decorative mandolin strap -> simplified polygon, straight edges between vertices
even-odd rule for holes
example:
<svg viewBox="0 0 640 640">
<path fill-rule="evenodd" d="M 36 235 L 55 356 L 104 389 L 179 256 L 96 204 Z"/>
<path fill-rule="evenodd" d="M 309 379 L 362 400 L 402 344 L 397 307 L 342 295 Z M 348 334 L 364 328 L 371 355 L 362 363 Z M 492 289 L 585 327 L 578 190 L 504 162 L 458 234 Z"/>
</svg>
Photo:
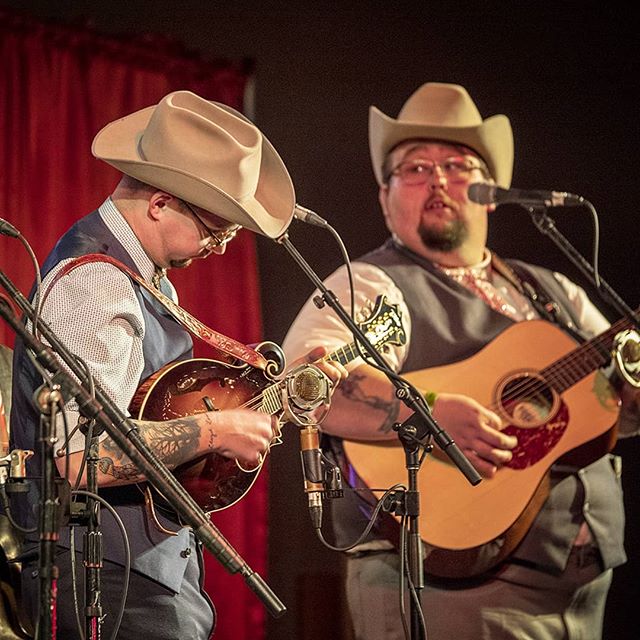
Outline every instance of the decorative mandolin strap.
<svg viewBox="0 0 640 640">
<path fill-rule="evenodd" d="M 119 261 L 109 256 L 102 254 L 88 254 L 74 259 L 65 265 L 58 272 L 43 295 L 43 302 L 55 283 L 76 268 L 89 263 L 102 262 L 110 264 L 119 269 L 147 291 L 183 326 L 195 336 L 226 355 L 263 370 L 267 367 L 267 359 L 259 352 L 237 341 L 209 328 L 159 290 L 144 280 L 141 276 Z"/>
</svg>

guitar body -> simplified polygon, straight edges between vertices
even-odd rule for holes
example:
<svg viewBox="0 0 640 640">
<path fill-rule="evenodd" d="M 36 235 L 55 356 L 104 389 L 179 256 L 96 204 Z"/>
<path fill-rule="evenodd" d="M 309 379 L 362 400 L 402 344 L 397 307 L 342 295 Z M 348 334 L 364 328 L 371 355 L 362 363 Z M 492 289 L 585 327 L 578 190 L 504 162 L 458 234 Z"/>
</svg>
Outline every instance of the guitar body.
<svg viewBox="0 0 640 640">
<path fill-rule="evenodd" d="M 577 381 L 561 379 L 550 364 L 575 349 L 576 343 L 556 326 L 539 319 L 513 325 L 482 350 L 465 361 L 406 374 L 405 378 L 420 389 L 465 394 L 501 415 L 505 431 L 519 439 L 512 461 L 494 476 L 473 487 L 455 466 L 441 455 L 429 455 L 419 472 L 420 510 L 419 521 L 421 536 L 430 549 L 425 562 L 425 570 L 433 575 L 445 577 L 473 576 L 486 571 L 506 557 L 523 538 L 547 496 L 549 468 L 557 461 L 583 466 L 593 461 L 611 449 L 615 442 L 615 424 L 619 411 L 619 400 L 602 374 L 595 371 Z M 345 441 L 345 450 L 349 461 L 367 487 L 384 487 L 406 482 L 403 448 L 397 443 L 365 443 Z M 564 388 L 562 395 L 555 389 Z"/>
<path fill-rule="evenodd" d="M 146 380 L 138 390 L 130 406 L 131 415 L 144 420 L 165 421 L 208 411 L 241 407 L 273 382 L 260 370 L 247 365 L 238 366 L 208 359 L 197 358 L 170 364 Z M 218 511 L 230 506 L 242 498 L 257 479 L 261 466 L 251 471 L 243 469 L 233 460 L 214 453 L 175 468 L 174 475 L 205 512 Z"/>
</svg>

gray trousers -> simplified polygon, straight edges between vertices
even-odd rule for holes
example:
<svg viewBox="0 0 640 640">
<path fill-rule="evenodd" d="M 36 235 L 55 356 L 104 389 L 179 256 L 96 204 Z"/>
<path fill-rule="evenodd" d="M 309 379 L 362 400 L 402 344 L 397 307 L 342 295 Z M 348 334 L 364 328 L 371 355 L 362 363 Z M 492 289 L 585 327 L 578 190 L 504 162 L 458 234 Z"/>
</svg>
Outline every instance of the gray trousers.
<svg viewBox="0 0 640 640">
<path fill-rule="evenodd" d="M 597 640 L 601 638 L 605 604 L 612 577 L 612 570 L 602 571 L 599 559 L 595 553 L 586 553 L 578 548 L 571 552 L 566 570 L 558 577 L 533 569 L 510 565 L 497 577 L 479 586 L 460 589 L 445 589 L 428 586 L 423 590 L 421 600 L 427 627 L 427 640 Z M 394 551 L 351 556 L 347 561 L 347 597 L 356 640 L 405 640 L 400 614 L 399 585 L 399 557 Z M 408 598 L 404 597 L 408 623 L 410 629 Z"/>
<path fill-rule="evenodd" d="M 194 548 L 190 556 L 180 591 L 176 593 L 139 574 L 131 572 L 125 611 L 117 638 L 125 640 L 137 638 L 159 640 L 208 640 L 213 632 L 215 617 L 211 602 L 201 587 L 202 567 L 202 553 Z M 81 637 L 78 633 L 71 585 L 70 552 L 62 549 L 55 560 L 60 572 L 58 583 L 57 614 L 57 638 L 64 640 L 76 640 Z M 108 640 L 112 633 L 123 591 L 124 569 L 116 564 L 105 562 L 101 575 L 101 604 L 106 615 L 100 637 Z M 37 618 L 39 582 L 37 561 L 22 568 L 22 584 L 24 603 L 27 614 L 33 621 Z M 82 604 L 84 600 L 84 571 L 81 554 L 76 554 L 77 591 L 80 604 L 80 619 L 84 629 L 84 623 Z"/>
</svg>

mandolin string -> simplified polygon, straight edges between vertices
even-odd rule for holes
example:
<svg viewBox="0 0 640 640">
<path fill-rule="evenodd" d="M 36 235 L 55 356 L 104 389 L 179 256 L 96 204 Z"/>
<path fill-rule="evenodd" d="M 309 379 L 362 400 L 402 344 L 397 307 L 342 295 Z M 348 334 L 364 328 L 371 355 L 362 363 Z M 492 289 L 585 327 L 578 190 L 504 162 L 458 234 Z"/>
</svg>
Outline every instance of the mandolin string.
<svg viewBox="0 0 640 640">
<path fill-rule="evenodd" d="M 350 357 L 347 353 L 348 349 L 353 355 L 354 351 L 354 343 L 352 343 L 339 348 L 331 353 L 326 355 L 320 359 L 321 361 L 338 360 L 344 364 L 350 362 L 355 356 Z M 264 404 L 264 398 L 268 391 L 273 389 L 281 383 L 275 383 L 263 389 L 260 393 L 249 400 L 245 403 L 239 406 L 239 408 L 247 408 L 256 410 Z M 343 358 L 338 354 L 341 350 L 343 353 Z"/>
</svg>

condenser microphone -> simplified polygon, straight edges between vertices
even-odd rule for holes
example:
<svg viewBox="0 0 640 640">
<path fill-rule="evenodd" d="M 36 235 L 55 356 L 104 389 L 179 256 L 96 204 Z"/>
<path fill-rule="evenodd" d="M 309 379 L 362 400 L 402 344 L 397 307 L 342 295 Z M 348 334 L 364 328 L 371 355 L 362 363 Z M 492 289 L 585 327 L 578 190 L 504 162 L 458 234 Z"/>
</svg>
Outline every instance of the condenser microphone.
<svg viewBox="0 0 640 640">
<path fill-rule="evenodd" d="M 308 224 L 324 228 L 328 228 L 330 225 L 326 220 L 314 212 L 298 204 L 294 205 L 294 217 L 299 220 Z"/>
<path fill-rule="evenodd" d="M 286 378 L 287 399 L 289 406 L 301 411 L 310 411 L 316 408 L 322 404 L 327 403 L 330 397 L 330 382 L 327 376 L 317 367 L 311 364 L 301 365 L 290 371 Z"/>
<path fill-rule="evenodd" d="M 468 188 L 468 198 L 475 203 L 486 205 L 493 204 L 504 204 L 509 203 L 530 206 L 559 207 L 566 206 L 579 206 L 585 204 L 585 198 L 567 192 L 509 189 L 504 189 L 491 184 L 483 183 L 473 183 Z"/>
</svg>

